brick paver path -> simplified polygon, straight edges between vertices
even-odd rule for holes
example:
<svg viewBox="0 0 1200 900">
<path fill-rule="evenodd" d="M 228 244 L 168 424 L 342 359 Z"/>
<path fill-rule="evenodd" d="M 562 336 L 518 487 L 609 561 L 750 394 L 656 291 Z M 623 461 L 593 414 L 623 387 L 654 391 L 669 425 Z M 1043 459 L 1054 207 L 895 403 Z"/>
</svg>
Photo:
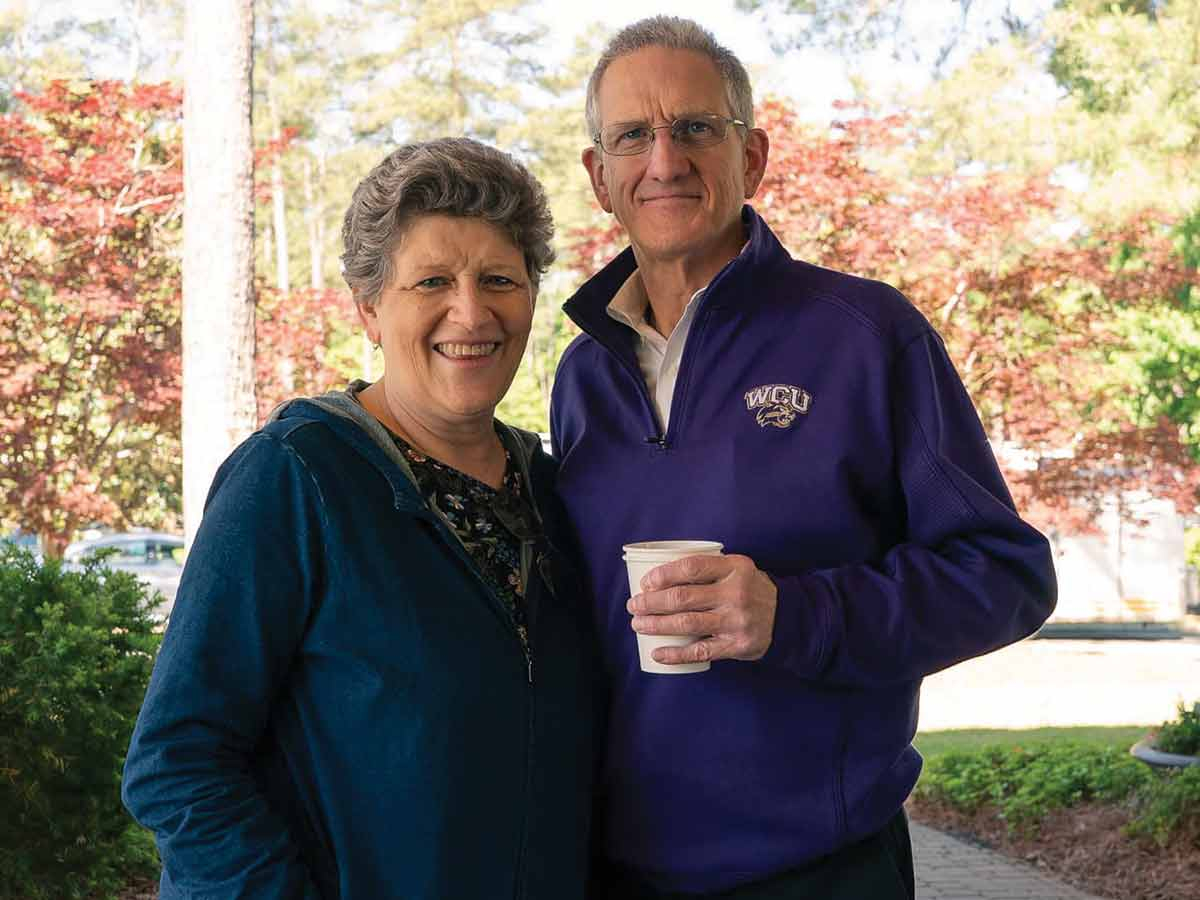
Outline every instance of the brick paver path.
<svg viewBox="0 0 1200 900">
<path fill-rule="evenodd" d="M 1030 866 L 968 844 L 935 830 L 914 822 L 910 826 L 913 845 L 917 900 L 1100 900 L 1094 896 L 1042 875 Z"/>
</svg>

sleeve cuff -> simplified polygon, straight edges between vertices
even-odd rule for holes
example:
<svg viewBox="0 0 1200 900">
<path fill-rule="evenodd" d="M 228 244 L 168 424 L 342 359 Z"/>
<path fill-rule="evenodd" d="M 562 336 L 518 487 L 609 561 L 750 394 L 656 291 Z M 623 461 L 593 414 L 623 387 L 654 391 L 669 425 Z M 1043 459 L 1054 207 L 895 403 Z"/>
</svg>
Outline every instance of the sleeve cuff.
<svg viewBox="0 0 1200 900">
<path fill-rule="evenodd" d="M 777 587 L 777 603 L 771 644 L 759 662 L 788 670 L 800 677 L 814 678 L 826 667 L 831 651 L 831 616 L 825 592 L 817 585 L 815 590 L 807 589 L 813 585 L 805 585 L 803 576 L 779 576 L 768 574 Z"/>
</svg>

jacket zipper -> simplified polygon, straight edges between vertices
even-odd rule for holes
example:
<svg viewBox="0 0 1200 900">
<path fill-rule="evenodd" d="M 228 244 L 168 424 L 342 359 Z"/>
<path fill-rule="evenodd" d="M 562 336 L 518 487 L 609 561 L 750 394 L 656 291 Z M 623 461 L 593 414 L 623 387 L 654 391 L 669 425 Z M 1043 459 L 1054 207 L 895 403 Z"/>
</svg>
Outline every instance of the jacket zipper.
<svg viewBox="0 0 1200 900">
<path fill-rule="evenodd" d="M 512 616 L 502 602 L 495 594 L 476 564 L 441 511 L 431 506 L 427 506 L 426 510 L 433 519 L 443 539 L 451 545 L 468 566 L 475 578 L 483 588 L 492 606 L 500 612 L 520 650 L 525 663 L 525 668 L 528 685 L 533 685 L 532 629 L 527 627 L 528 643 L 522 642 L 517 628 Z M 522 542 L 522 561 L 521 584 L 523 594 L 527 594 L 526 544 L 530 542 Z"/>
<path fill-rule="evenodd" d="M 669 422 L 665 430 L 658 421 L 656 412 L 645 377 L 637 366 L 633 365 L 612 347 L 603 341 L 590 331 L 589 335 L 608 351 L 626 371 L 633 375 L 643 401 L 643 407 L 654 433 L 645 437 L 643 443 L 657 446 L 660 451 L 668 450 L 672 443 L 670 439 L 677 431 Z M 710 311 L 706 307 L 692 324 L 682 356 L 688 357 L 688 349 L 702 332 Z M 684 359 L 681 359 L 675 382 L 672 399 L 672 413 L 671 422 L 677 421 L 674 411 L 678 408 L 682 408 L 682 404 L 677 404 L 680 381 L 685 372 Z"/>
<path fill-rule="evenodd" d="M 667 436 L 658 420 L 655 408 L 644 376 L 637 365 L 630 362 L 608 344 L 599 338 L 589 330 L 584 329 L 593 339 L 616 359 L 619 365 L 631 375 L 638 386 L 643 402 L 643 408 L 652 433 L 646 436 L 642 442 L 648 445 L 657 445 L 660 450 L 666 450 L 668 446 Z"/>
<path fill-rule="evenodd" d="M 529 839 L 530 815 L 532 792 L 532 777 L 534 766 L 533 760 L 536 707 L 536 693 L 532 690 L 532 669 L 529 683 L 531 688 L 528 692 L 525 783 L 524 787 L 525 801 L 522 805 L 522 816 L 521 837 L 517 857 L 514 884 L 514 900 L 522 900 L 526 894 L 526 857 Z"/>
<path fill-rule="evenodd" d="M 686 392 L 690 381 L 690 372 L 698 351 L 696 350 L 711 313 L 711 306 L 704 305 L 698 312 L 689 331 L 681 356 L 672 393 L 672 415 L 659 445 L 665 450 L 678 431 L 678 424 L 680 417 L 676 415 L 676 411 L 682 412 L 685 408 Z M 707 298 L 712 286 L 711 281 L 702 300 Z"/>
<path fill-rule="evenodd" d="M 669 422 L 665 430 L 658 421 L 656 413 L 645 379 L 636 363 L 631 363 L 611 345 L 600 337 L 573 313 L 569 312 L 569 316 L 585 332 L 610 353 L 627 372 L 634 376 L 635 383 L 639 385 L 647 418 L 652 424 L 653 434 L 644 437 L 644 443 L 657 445 L 660 450 L 667 450 L 672 443 L 671 439 L 678 429 L 672 429 Z M 703 330 L 702 325 L 711 311 L 711 307 L 706 303 L 703 309 L 698 310 L 698 315 L 689 334 L 683 355 L 687 356 L 688 345 L 693 344 L 693 338 Z M 705 289 L 705 295 L 701 301 L 707 301 L 713 288 L 731 268 L 739 257 L 735 256 L 713 278 Z M 676 396 L 681 377 L 684 373 L 683 358 L 680 367 L 676 375 L 676 389 L 672 398 L 672 410 L 677 409 Z"/>
<path fill-rule="evenodd" d="M 533 754 L 535 723 L 535 693 L 533 687 L 532 627 L 527 629 L 528 645 L 522 643 L 512 618 L 486 582 L 474 561 L 441 512 L 433 507 L 427 505 L 427 511 L 435 520 L 435 525 L 442 534 L 443 539 L 455 546 L 456 552 L 463 557 L 495 607 L 499 608 L 504 617 L 511 625 L 511 631 L 522 651 L 526 662 L 527 689 L 526 693 L 527 703 L 526 760 L 524 794 L 520 839 L 514 872 L 514 900 L 521 900 L 525 892 L 525 861 L 528 843 L 529 813 L 532 791 Z M 532 553 L 532 542 L 522 541 L 522 592 L 528 597 L 528 583 L 527 579 Z"/>
<path fill-rule="evenodd" d="M 521 837 L 517 855 L 514 884 L 514 899 L 521 900 L 525 894 L 526 860 L 532 788 L 536 693 L 533 689 L 533 659 L 534 617 L 530 601 L 529 578 L 532 570 L 534 547 L 532 541 L 522 540 L 521 545 L 521 566 L 520 579 L 522 594 L 526 604 L 527 640 L 526 655 L 528 692 L 526 746 L 525 794 L 522 810 Z M 542 524 L 541 517 L 533 498 L 533 486 L 526 457 L 522 452 L 515 455 L 525 487 L 530 494 L 530 504 L 540 530 Z"/>
</svg>

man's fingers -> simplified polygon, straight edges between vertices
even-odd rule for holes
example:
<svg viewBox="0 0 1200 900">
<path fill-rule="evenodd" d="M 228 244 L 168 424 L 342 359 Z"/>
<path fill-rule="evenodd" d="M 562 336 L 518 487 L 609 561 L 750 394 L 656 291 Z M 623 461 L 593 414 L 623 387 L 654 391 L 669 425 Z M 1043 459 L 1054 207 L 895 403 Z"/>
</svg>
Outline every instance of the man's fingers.
<svg viewBox="0 0 1200 900">
<path fill-rule="evenodd" d="M 660 591 L 671 586 L 685 584 L 710 583 L 725 577 L 731 569 L 730 556 L 702 556 L 698 555 L 684 558 L 658 566 L 648 572 L 641 580 L 642 591 Z"/>
<path fill-rule="evenodd" d="M 685 646 L 668 646 L 655 649 L 652 655 L 656 662 L 667 665 L 704 662 L 731 657 L 729 641 L 718 637 L 709 637 Z"/>
<path fill-rule="evenodd" d="M 649 635 L 677 635 L 703 638 L 701 648 L 694 645 L 679 653 L 668 651 L 664 659 L 676 663 L 729 658 L 745 660 L 760 659 L 772 642 L 778 590 L 772 580 L 746 556 L 731 555 L 723 557 L 692 557 L 659 567 L 642 580 L 644 590 L 627 601 L 627 609 L 632 615 L 633 631 Z M 649 582 L 660 583 L 659 590 L 644 589 Z M 685 580 L 672 582 L 677 577 Z"/>
<path fill-rule="evenodd" d="M 627 604 L 627 611 L 634 615 L 661 615 L 712 608 L 717 601 L 716 589 L 713 585 L 697 584 L 680 584 L 664 590 L 644 592 L 631 597 Z"/>
<path fill-rule="evenodd" d="M 696 635 L 701 636 L 714 634 L 720 630 L 721 623 L 720 616 L 711 612 L 699 611 L 681 613 L 670 615 L 642 615 L 634 616 L 631 622 L 634 631 L 642 634 L 659 635 Z"/>
</svg>

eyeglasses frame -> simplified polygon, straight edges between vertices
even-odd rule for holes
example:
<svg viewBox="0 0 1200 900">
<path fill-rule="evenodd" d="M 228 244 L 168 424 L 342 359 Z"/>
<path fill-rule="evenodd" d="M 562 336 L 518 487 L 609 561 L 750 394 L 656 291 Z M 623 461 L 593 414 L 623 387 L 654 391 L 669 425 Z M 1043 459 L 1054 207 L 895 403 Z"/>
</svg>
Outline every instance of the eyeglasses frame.
<svg viewBox="0 0 1200 900">
<path fill-rule="evenodd" d="M 694 149 L 706 149 L 717 146 L 724 142 L 728 136 L 728 128 L 720 140 L 700 148 L 689 148 L 679 143 L 674 134 L 674 129 L 679 123 L 700 119 L 719 120 L 724 122 L 728 126 L 740 126 L 749 130 L 750 126 L 745 121 L 732 117 L 711 113 L 705 113 L 679 117 L 668 124 L 655 126 L 645 125 L 651 133 L 651 138 L 645 148 L 629 153 L 619 153 L 608 150 L 604 147 L 601 139 L 604 128 L 592 136 L 593 143 L 604 153 L 610 156 L 623 157 L 637 156 L 650 151 L 657 138 L 656 134 L 658 130 L 668 129 L 671 133 L 671 139 L 680 150 L 686 151 Z M 634 121 L 627 123 L 612 123 L 616 125 L 630 125 L 641 124 Z"/>
</svg>

